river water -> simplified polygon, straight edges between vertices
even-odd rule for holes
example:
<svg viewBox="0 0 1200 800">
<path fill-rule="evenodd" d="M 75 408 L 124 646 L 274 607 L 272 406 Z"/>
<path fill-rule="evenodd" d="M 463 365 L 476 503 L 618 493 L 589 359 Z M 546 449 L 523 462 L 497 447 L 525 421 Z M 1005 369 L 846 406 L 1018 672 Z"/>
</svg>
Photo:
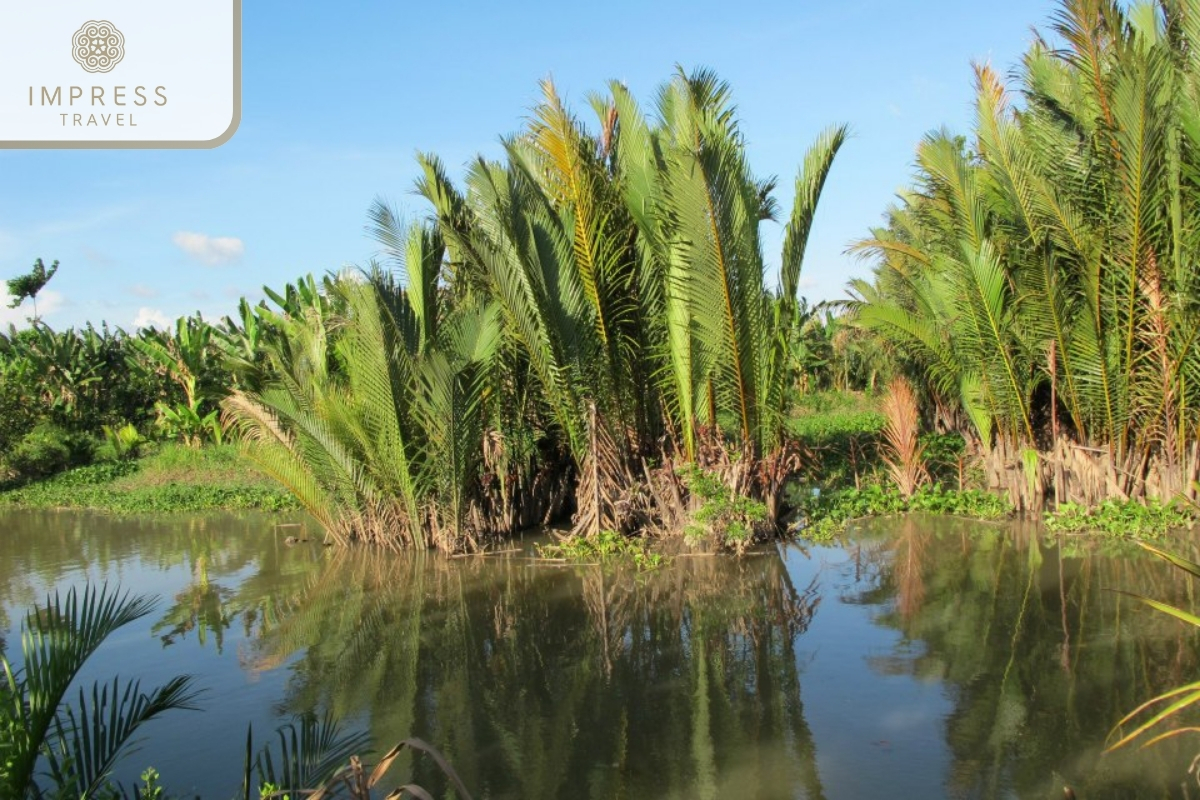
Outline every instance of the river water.
<svg viewBox="0 0 1200 800">
<path fill-rule="evenodd" d="M 316 527 L 281 517 L 207 515 L 128 519 L 84 513 L 8 510 L 0 515 L 0 646 L 19 663 L 21 618 L 50 591 L 104 581 L 160 598 L 156 610 L 108 640 L 81 678 L 139 677 L 147 687 L 186 672 L 204 689 L 198 712 L 175 712 L 153 723 L 116 777 L 127 783 L 151 764 L 174 794 L 226 800 L 239 789 L 248 725 L 260 744 L 297 713 L 328 712 L 370 736 L 381 751 L 411 735 L 441 748 L 476 798 L 699 798 L 1060 798 L 1069 784 L 1080 799 L 1180 797 L 1200 795 L 1187 771 L 1200 739 L 1182 736 L 1156 748 L 1102 755 L 1106 734 L 1123 714 L 1158 692 L 1198 678 L 1200 643 L 1183 625 L 1113 590 L 1133 591 L 1192 605 L 1187 577 L 1131 548 L 1084 538 L 1055 539 L 1031 526 L 916 517 L 879 520 L 857 527 L 841 546 L 771 548 L 744 558 L 680 557 L 656 572 L 535 561 L 528 540 L 522 553 L 456 559 L 322 548 Z M 393 768 L 392 781 L 414 779 L 438 796 L 451 796 L 432 762 L 404 757 Z M 1200 559 L 1194 544 L 1174 543 L 1183 554 Z M 310 539 L 288 547 L 285 536 Z"/>
</svg>

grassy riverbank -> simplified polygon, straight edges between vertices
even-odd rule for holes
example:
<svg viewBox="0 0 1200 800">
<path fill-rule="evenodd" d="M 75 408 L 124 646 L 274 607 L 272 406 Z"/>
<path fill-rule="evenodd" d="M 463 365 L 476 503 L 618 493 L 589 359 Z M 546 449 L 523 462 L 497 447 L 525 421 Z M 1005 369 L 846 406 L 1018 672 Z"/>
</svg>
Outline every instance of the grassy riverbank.
<svg viewBox="0 0 1200 800">
<path fill-rule="evenodd" d="M 165 444 L 138 460 L 103 462 L 73 469 L 43 480 L 0 486 L 0 507 L 57 508 L 90 509 L 123 513 L 160 513 L 220 510 L 287 510 L 299 507 L 291 495 L 240 458 L 235 447 L 227 445 L 212 445 L 196 449 L 173 444 Z"/>
<path fill-rule="evenodd" d="M 895 486 L 885 462 L 887 420 L 878 397 L 864 392 L 814 392 L 798 400 L 788 431 L 806 455 L 790 487 L 788 506 L 796 510 L 789 527 L 792 533 L 814 541 L 829 541 L 844 532 L 849 523 L 866 518 L 918 512 L 994 521 L 1016 514 L 1013 504 L 1002 494 L 988 490 L 981 460 L 958 434 L 921 436 L 918 460 L 925 479 L 909 497 Z M 1068 534 L 1093 534 L 1126 539 L 1158 539 L 1170 531 L 1194 528 L 1199 509 L 1181 497 L 1168 502 L 1111 499 L 1092 508 L 1066 503 L 1039 514 L 1049 531 Z"/>
</svg>

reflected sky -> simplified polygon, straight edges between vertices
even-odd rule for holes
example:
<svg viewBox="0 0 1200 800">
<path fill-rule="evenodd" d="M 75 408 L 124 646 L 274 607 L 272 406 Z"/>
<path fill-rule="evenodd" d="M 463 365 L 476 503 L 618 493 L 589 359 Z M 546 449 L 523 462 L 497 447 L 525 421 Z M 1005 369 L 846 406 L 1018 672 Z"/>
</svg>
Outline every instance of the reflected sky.
<svg viewBox="0 0 1200 800">
<path fill-rule="evenodd" d="M 260 742 L 294 713 L 326 709 L 371 733 L 382 748 L 413 734 L 442 748 L 478 798 L 1032 798 L 1059 797 L 1068 783 L 1086 798 L 1178 797 L 1196 742 L 1101 757 L 1102 742 L 1112 722 L 1150 695 L 1195 676 L 1199 648 L 1190 632 L 1110 591 L 1119 588 L 1190 603 L 1183 577 L 1127 548 L 1072 538 L 1059 543 L 1032 527 L 913 517 L 865 523 L 840 547 L 779 547 L 741 559 L 684 556 L 656 573 L 547 564 L 523 554 L 464 559 L 324 549 L 302 520 L 250 515 L 127 519 L 77 513 L 25 511 L 0 514 L 0 628 L 12 656 L 21 613 L 51 589 L 105 580 L 161 598 L 154 614 L 114 636 L 89 665 L 85 680 L 119 673 L 156 684 L 180 672 L 198 675 L 204 712 L 182 712 L 157 722 L 119 777 L 126 780 L 153 764 L 173 791 L 226 799 L 237 790 L 248 723 Z M 444 792 L 437 770 L 420 761 L 400 763 L 397 774 Z M 290 534 L 315 541 L 287 547 Z"/>
</svg>

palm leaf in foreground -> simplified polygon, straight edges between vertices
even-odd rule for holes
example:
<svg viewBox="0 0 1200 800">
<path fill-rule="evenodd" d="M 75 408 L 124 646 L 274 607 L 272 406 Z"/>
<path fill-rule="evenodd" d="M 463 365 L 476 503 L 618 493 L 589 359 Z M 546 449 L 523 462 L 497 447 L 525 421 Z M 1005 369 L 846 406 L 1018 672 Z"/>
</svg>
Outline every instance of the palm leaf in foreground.
<svg viewBox="0 0 1200 800">
<path fill-rule="evenodd" d="M 261 784 L 275 786 L 280 792 L 300 792 L 306 787 L 323 783 L 329 780 L 346 761 L 369 745 L 369 736 L 365 733 L 346 733 L 329 714 L 323 717 L 305 716 L 279 728 L 276 733 L 278 741 L 278 754 L 268 745 L 257 756 L 255 763 Z"/>
<path fill-rule="evenodd" d="M 322 800 L 340 796 L 344 788 L 352 800 L 370 800 L 372 789 L 382 780 L 405 749 L 425 754 L 431 758 L 453 786 L 456 795 L 462 800 L 471 800 L 471 795 L 457 773 L 441 753 L 431 745 L 418 738 L 411 737 L 400 742 L 387 752 L 369 772 L 358 756 L 351 756 L 348 764 L 330 776 L 321 786 L 307 793 L 307 800 Z M 424 800 L 433 796 L 427 790 L 416 784 L 408 783 L 399 786 L 388 794 L 384 800 L 399 800 L 407 796 Z"/>
<path fill-rule="evenodd" d="M 124 681 L 115 677 L 110 685 L 94 683 L 90 693 L 80 688 L 78 707 L 67 706 L 55 721 L 54 743 L 47 754 L 49 772 L 58 786 L 68 788 L 73 796 L 84 798 L 96 796 L 106 785 L 118 760 L 136 748 L 133 736 L 141 726 L 167 711 L 174 709 L 198 710 L 192 704 L 198 694 L 191 690 L 191 678 L 180 675 L 150 694 L 142 693 L 139 681 Z"/>
<path fill-rule="evenodd" d="M 1168 691 L 1141 704 L 1120 720 L 1110 733 L 1109 738 L 1120 737 L 1106 749 L 1112 751 L 1127 745 L 1160 727 L 1180 713 L 1200 702 L 1200 680 Z M 1127 593 L 1132 597 L 1159 611 L 1200 629 L 1200 617 L 1169 604 L 1140 595 Z M 1200 565 L 1140 542 L 1141 547 L 1195 577 L 1200 577 Z M 1190 732 L 1200 732 L 1196 727 L 1187 726 L 1156 733 L 1141 744 L 1147 747 L 1169 738 Z M 1131 732 L 1123 733 L 1124 726 L 1141 720 Z"/>
<path fill-rule="evenodd" d="M 62 706 L 67 691 L 86 662 L 108 636 L 120 628 L 148 614 L 153 608 L 153 600 L 90 586 L 49 597 L 45 608 L 29 612 L 22 627 L 22 669 L 15 669 L 7 658 L 0 658 L 3 676 L 0 680 L 0 788 L 3 797 L 23 798 L 42 794 L 33 776 L 40 758 L 46 757 L 50 774 L 60 793 L 67 792 L 83 797 L 106 783 L 116 761 L 127 751 L 136 730 L 147 721 L 172 708 L 191 708 L 190 678 L 179 677 L 149 695 L 142 693 L 137 682 L 123 684 L 118 677 L 111 686 L 93 686 L 90 704 L 86 690 L 81 689 L 78 707 Z"/>
</svg>

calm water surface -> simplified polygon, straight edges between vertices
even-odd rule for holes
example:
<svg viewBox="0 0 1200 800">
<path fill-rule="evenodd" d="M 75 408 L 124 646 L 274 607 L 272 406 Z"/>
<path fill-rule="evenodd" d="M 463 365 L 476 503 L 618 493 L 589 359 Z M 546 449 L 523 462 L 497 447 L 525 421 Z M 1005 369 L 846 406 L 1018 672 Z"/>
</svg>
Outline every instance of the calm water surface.
<svg viewBox="0 0 1200 800">
<path fill-rule="evenodd" d="M 680 558 L 655 574 L 548 565 L 516 555 L 463 559 L 336 552 L 311 543 L 287 547 L 280 517 L 174 517 L 140 521 L 62 512 L 4 512 L 0 514 L 0 632 L 10 657 L 18 657 L 20 616 L 50 590 L 103 580 L 161 598 L 154 614 L 117 634 L 90 663 L 86 681 L 119 673 L 153 685 L 179 673 L 192 673 L 205 690 L 202 712 L 180 712 L 156 722 L 119 777 L 127 782 L 148 764 L 157 767 L 172 791 L 225 800 L 238 789 L 247 724 L 260 740 L 296 713 L 325 709 L 370 732 L 382 748 L 413 734 L 442 748 L 477 798 L 1060 798 L 1066 782 L 1085 798 L 1180 797 L 1197 740 L 1100 757 L 1106 731 L 1123 713 L 1158 691 L 1196 677 L 1200 643 L 1180 626 L 1110 590 L 1138 591 L 1189 604 L 1188 583 L 1157 562 L 1081 539 L 1047 540 L 1035 529 L 920 518 L 881 521 L 859 528 L 844 547 L 788 548 L 743 558 Z M 421 761 L 400 765 L 419 782 L 444 794 L 441 776 Z M 1200 558 L 1192 544 L 1175 548 Z"/>
</svg>

